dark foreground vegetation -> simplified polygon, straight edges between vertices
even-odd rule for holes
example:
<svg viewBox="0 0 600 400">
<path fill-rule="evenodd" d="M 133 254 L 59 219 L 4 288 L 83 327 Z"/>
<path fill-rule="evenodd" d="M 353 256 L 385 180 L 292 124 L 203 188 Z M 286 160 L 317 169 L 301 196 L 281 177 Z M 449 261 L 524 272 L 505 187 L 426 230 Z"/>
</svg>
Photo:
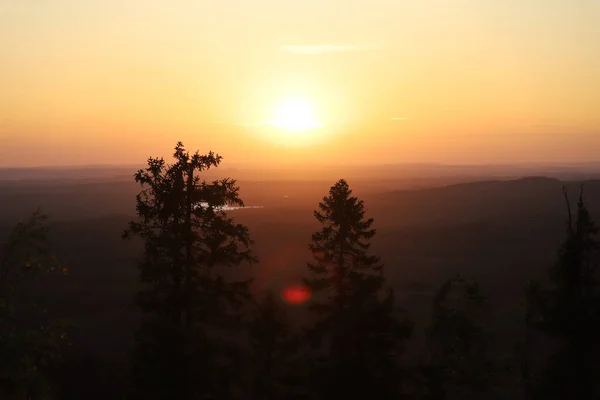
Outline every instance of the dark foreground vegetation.
<svg viewBox="0 0 600 400">
<path fill-rule="evenodd" d="M 600 398 L 600 290 L 596 267 L 598 258 L 597 230 L 585 200 L 583 184 L 574 200 L 565 187 L 548 186 L 549 179 L 521 180 L 505 191 L 503 182 L 475 184 L 468 187 L 470 196 L 457 196 L 459 185 L 438 195 L 435 188 L 408 198 L 399 192 L 373 202 L 388 207 L 387 216 L 379 209 L 369 212 L 344 179 L 335 183 L 317 205 L 312 225 L 294 214 L 294 244 L 280 245 L 283 222 L 262 220 L 260 251 L 256 251 L 251 228 L 257 217 L 222 210 L 227 205 L 243 205 L 237 181 L 227 178 L 207 180 L 203 177 L 220 165 L 221 156 L 190 154 L 178 143 L 172 163 L 150 157 L 147 167 L 135 173 L 137 216 L 125 227 L 126 218 L 120 215 L 85 221 L 85 234 L 73 235 L 66 226 L 48 224 L 40 211 L 8 231 L 0 255 L 0 398 L 5 399 L 331 399 L 566 399 Z M 392 207 L 411 209 L 411 201 L 430 205 L 410 229 L 391 225 Z M 550 222 L 546 196 L 562 196 L 564 217 Z M 376 246 L 375 214 L 392 247 Z M 481 207 L 468 198 L 488 197 L 495 206 Z M 290 268 L 297 256 L 308 256 L 302 269 Z M 70 266 L 76 258 L 89 260 L 89 265 Z M 460 222 L 466 206 L 471 223 Z M 537 197 L 523 195 L 534 185 Z M 124 268 L 116 275 L 110 274 L 116 264 Z M 98 271 L 94 276 L 84 274 L 85 269 Z M 85 207 L 95 206 L 92 197 Z"/>
</svg>

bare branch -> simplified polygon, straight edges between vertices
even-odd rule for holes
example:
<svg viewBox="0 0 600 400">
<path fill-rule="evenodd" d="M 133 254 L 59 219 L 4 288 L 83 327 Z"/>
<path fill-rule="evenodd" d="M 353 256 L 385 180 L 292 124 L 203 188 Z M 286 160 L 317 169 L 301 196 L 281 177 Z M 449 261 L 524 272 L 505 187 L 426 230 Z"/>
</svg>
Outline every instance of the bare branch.
<svg viewBox="0 0 600 400">
<path fill-rule="evenodd" d="M 564 185 L 563 184 L 562 189 L 565 199 L 566 203 L 568 212 L 569 230 L 569 233 L 573 232 L 572 231 L 572 216 L 570 203 L 566 189 Z"/>
</svg>

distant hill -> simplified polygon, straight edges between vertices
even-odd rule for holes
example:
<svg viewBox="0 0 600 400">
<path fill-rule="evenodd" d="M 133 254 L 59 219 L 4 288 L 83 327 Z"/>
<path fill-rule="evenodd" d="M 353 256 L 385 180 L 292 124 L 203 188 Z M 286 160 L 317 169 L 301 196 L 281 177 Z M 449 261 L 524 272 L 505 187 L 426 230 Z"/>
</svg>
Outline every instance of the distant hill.
<svg viewBox="0 0 600 400">
<path fill-rule="evenodd" d="M 68 180 L 111 179 L 121 176 L 130 176 L 141 166 L 83 166 L 79 167 L 42 167 L 20 168 L 0 168 L 0 181 L 20 181 L 24 180 L 31 181 L 49 181 Z"/>
<path fill-rule="evenodd" d="M 527 177 L 518 179 L 473 181 L 460 183 L 440 179 L 434 188 L 434 181 L 417 182 L 390 180 L 348 180 L 356 195 L 364 199 L 367 207 L 377 221 L 377 226 L 411 226 L 450 225 L 458 223 L 484 222 L 508 224 L 515 218 L 525 221 L 544 223 L 544 219 L 551 221 L 561 220 L 567 216 L 561 185 L 566 186 L 574 204 L 580 185 L 584 184 L 586 197 L 593 213 L 600 214 L 600 180 L 564 181 L 547 177 Z M 131 176 L 126 179 L 112 179 L 76 181 L 70 180 L 16 181 L 0 182 L 0 219 L 21 218 L 39 206 L 58 220 L 75 220 L 112 214 L 133 215 L 135 211 L 135 196 L 140 189 Z M 241 193 L 246 205 L 265 206 L 264 216 L 269 215 L 269 209 L 294 210 L 295 219 L 307 221 L 312 220 L 312 212 L 334 181 L 320 180 L 286 181 L 256 181 L 240 180 Z"/>
<path fill-rule="evenodd" d="M 584 185 L 585 197 L 593 214 L 600 215 L 600 180 L 574 181 L 562 181 L 554 178 L 540 177 L 529 177 L 520 179 L 504 181 L 485 181 L 465 183 L 418 190 L 403 190 L 388 192 L 373 197 L 371 205 L 376 204 L 372 211 L 375 217 L 380 223 L 397 225 L 400 221 L 391 220 L 384 210 L 396 209 L 404 212 L 402 224 L 412 225 L 451 224 L 470 222 L 498 223 L 504 225 L 530 223 L 543 224 L 566 220 L 567 212 L 562 187 L 564 185 L 570 197 L 572 207 L 576 203 L 581 185 Z"/>
<path fill-rule="evenodd" d="M 333 180 L 343 177 L 355 180 L 393 180 L 410 181 L 429 180 L 435 185 L 444 180 L 452 180 L 456 182 L 493 179 L 515 179 L 520 177 L 542 175 L 565 180 L 577 180 L 600 179 L 600 163 L 558 164 L 473 165 L 451 165 L 428 163 L 407 163 L 376 165 L 311 165 L 281 166 L 237 165 L 226 158 L 219 168 L 209 171 L 208 175 L 213 176 L 226 175 L 249 181 L 274 180 L 296 181 L 316 177 L 327 180 Z M 0 182 L 5 181 L 32 180 L 38 181 L 49 180 L 76 180 L 130 178 L 137 169 L 145 167 L 144 163 L 137 165 L 107 165 L 17 168 L 0 167 Z"/>
</svg>

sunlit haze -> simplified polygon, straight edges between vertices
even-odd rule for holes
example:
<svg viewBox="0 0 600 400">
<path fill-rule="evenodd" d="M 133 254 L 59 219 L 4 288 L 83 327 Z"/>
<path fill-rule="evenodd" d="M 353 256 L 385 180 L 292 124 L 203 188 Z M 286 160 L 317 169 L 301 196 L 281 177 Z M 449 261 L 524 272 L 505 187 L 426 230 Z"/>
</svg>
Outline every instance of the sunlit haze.
<svg viewBox="0 0 600 400">
<path fill-rule="evenodd" d="M 268 123 L 278 127 L 282 128 L 286 131 L 299 132 L 322 127 L 322 124 L 317 121 L 314 117 L 310 106 L 306 101 L 295 99 L 286 99 L 279 107 L 276 112 L 276 118 Z"/>
<path fill-rule="evenodd" d="M 284 164 L 372 164 L 418 162 L 437 162 L 458 164 L 591 161 L 598 158 L 600 135 L 600 0 L 389 0 L 334 2 L 307 0 L 301 2 L 260 0 L 232 2 L 220 0 L 191 1 L 122 0 L 0 0 L 0 166 L 111 164 L 143 163 L 148 156 L 166 156 L 179 139 L 191 150 L 215 151 L 224 157 L 224 162 L 277 167 Z"/>
</svg>

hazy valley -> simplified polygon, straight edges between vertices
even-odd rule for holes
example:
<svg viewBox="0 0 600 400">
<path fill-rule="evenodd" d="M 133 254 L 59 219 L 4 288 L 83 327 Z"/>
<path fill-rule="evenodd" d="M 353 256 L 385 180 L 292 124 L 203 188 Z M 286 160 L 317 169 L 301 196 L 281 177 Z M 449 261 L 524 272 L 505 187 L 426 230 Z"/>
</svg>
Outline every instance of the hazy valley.
<svg viewBox="0 0 600 400">
<path fill-rule="evenodd" d="M 458 273 L 478 280 L 491 301 L 490 323 L 499 336 L 498 349 L 508 354 L 519 332 L 522 316 L 521 304 L 527 280 L 543 277 L 546 269 L 555 259 L 557 247 L 564 238 L 567 215 L 562 184 L 574 199 L 582 183 L 593 215 L 600 215 L 600 180 L 574 181 L 527 177 L 502 180 L 493 177 L 466 183 L 467 175 L 446 178 L 446 185 L 425 180 L 350 180 L 354 193 L 365 201 L 368 215 L 374 217 L 377 234 L 373 242 L 373 252 L 381 256 L 386 266 L 386 275 L 395 289 L 399 304 L 410 312 L 416 323 L 417 332 L 427 326 L 433 294 L 444 280 Z M 138 312 L 132 303 L 138 280 L 136 261 L 141 254 L 141 245 L 137 240 L 123 241 L 121 234 L 135 214 L 134 199 L 140 188 L 132 179 L 80 176 L 75 180 L 3 180 L 0 184 L 0 236 L 4 236 L 18 219 L 24 218 L 39 205 L 50 217 L 53 241 L 57 255 L 69 272 L 67 276 L 43 278 L 36 294 L 55 315 L 69 319 L 74 325 L 71 361 L 63 374 L 80 373 L 90 379 L 104 379 L 113 382 L 107 388 L 118 385 L 139 320 Z M 241 196 L 247 205 L 265 207 L 230 211 L 230 215 L 249 227 L 259 263 L 245 272 L 254 278 L 254 291 L 280 290 L 287 285 L 300 282 L 305 273 L 305 263 L 312 258 L 308 248 L 311 233 L 317 228 L 312 212 L 333 182 L 322 180 L 240 180 Z M 296 318 L 303 319 L 303 306 L 287 306 Z M 84 379 L 72 396 L 83 396 L 87 386 Z M 416 335 L 410 353 L 418 354 L 420 335 Z"/>
</svg>

